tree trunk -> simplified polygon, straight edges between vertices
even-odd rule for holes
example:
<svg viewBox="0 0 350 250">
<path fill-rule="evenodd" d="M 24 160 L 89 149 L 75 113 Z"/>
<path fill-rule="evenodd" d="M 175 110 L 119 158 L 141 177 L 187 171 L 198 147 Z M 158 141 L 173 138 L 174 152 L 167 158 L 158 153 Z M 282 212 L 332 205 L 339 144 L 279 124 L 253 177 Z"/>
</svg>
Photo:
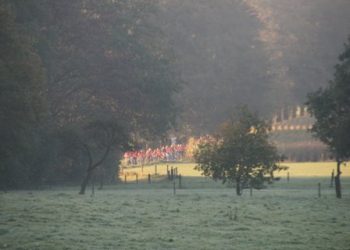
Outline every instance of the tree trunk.
<svg viewBox="0 0 350 250">
<path fill-rule="evenodd" d="M 100 167 L 99 171 L 100 173 L 100 177 L 99 175 L 100 179 L 100 185 L 98 189 L 101 190 L 103 189 L 104 179 L 104 174 L 105 176 L 104 171 L 105 173 L 104 168 Z"/>
<path fill-rule="evenodd" d="M 270 172 L 270 178 L 268 182 L 270 183 L 268 184 L 272 184 L 274 181 L 274 173 L 272 169 Z"/>
<path fill-rule="evenodd" d="M 335 177 L 335 183 L 336 197 L 338 198 L 342 198 L 341 190 L 341 186 L 340 177 L 341 173 L 340 168 L 341 162 L 338 158 L 337 160 L 337 173 Z"/>
<path fill-rule="evenodd" d="M 88 146 L 86 145 L 83 146 L 85 147 L 89 160 L 89 166 L 87 169 L 87 173 L 81 185 L 81 188 L 79 194 L 83 195 L 85 192 L 86 187 L 91 177 L 94 170 L 104 162 L 109 153 L 109 152 L 112 145 L 111 143 L 106 149 L 103 156 L 99 161 L 94 164 L 93 163 L 92 155 Z"/>
<path fill-rule="evenodd" d="M 239 196 L 241 196 L 242 192 L 241 191 L 241 186 L 240 179 L 236 179 L 236 194 Z"/>
<path fill-rule="evenodd" d="M 89 170 L 86 175 L 82 182 L 79 194 L 84 195 L 85 193 L 86 187 L 88 183 L 91 178 L 93 170 Z"/>
</svg>

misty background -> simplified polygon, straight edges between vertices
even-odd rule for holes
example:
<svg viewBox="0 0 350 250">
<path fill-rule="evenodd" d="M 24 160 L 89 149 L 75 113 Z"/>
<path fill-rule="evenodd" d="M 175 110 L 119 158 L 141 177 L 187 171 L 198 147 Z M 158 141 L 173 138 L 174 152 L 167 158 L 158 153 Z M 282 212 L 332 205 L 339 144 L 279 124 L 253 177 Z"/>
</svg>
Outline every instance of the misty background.
<svg viewBox="0 0 350 250">
<path fill-rule="evenodd" d="M 350 2 L 346 0 L 225 0 L 212 1 L 208 0 L 198 1 L 162 0 L 158 21 L 161 25 L 164 33 L 175 55 L 177 67 L 185 84 L 176 99 L 183 112 L 178 125 L 190 134 L 202 134 L 214 131 L 220 123 L 227 119 L 235 106 L 245 104 L 266 117 L 270 117 L 281 109 L 289 105 L 302 105 L 308 92 L 314 91 L 323 86 L 332 78 L 334 66 L 350 31 Z"/>
<path fill-rule="evenodd" d="M 186 143 L 189 137 L 214 133 L 219 125 L 229 118 L 237 106 L 246 105 L 265 119 L 269 119 L 288 106 L 302 105 L 308 92 L 314 91 L 327 84 L 332 77 L 334 67 L 350 32 L 350 0 L 196 0 L 76 0 L 1 0 L 0 5 L 0 140 L 0 185 L 11 188 L 63 182 L 78 183 L 85 175 L 87 183 L 94 170 L 114 182 L 121 154 L 128 150 L 169 145 L 169 138 L 175 135 L 180 143 Z M 299 136 L 305 145 L 306 128 Z M 280 141 L 294 141 L 296 137 L 292 132 L 291 137 Z"/>
</svg>

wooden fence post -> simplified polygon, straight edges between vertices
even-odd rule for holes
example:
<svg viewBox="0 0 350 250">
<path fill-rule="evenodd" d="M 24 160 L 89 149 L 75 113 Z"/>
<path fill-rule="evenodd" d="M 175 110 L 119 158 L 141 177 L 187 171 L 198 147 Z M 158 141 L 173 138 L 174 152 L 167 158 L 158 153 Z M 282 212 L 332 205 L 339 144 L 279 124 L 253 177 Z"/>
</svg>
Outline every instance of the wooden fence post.
<svg viewBox="0 0 350 250">
<path fill-rule="evenodd" d="M 252 197 L 253 193 L 253 189 L 252 182 L 250 179 L 250 185 L 249 183 L 250 191 L 250 197 Z"/>
<path fill-rule="evenodd" d="M 331 174 L 331 178 L 330 187 L 333 187 L 334 179 L 334 169 L 333 169 Z"/>
<path fill-rule="evenodd" d="M 290 174 L 291 173 L 287 172 L 287 180 L 288 184 L 290 180 Z"/>
<path fill-rule="evenodd" d="M 169 166 L 167 164 L 167 172 L 168 180 L 170 180 L 170 175 Z"/>
<path fill-rule="evenodd" d="M 182 177 L 180 173 L 179 178 L 179 189 L 183 188 L 182 187 L 182 182 L 181 184 L 182 179 L 181 181 Z"/>
<path fill-rule="evenodd" d="M 148 174 L 148 182 L 150 185 L 151 181 L 151 174 Z"/>
<path fill-rule="evenodd" d="M 94 197 L 95 191 L 95 178 L 93 175 L 92 180 L 92 190 L 91 197 Z"/>
<path fill-rule="evenodd" d="M 320 199 L 321 195 L 321 183 L 318 183 L 318 196 Z"/>
<path fill-rule="evenodd" d="M 173 194 L 175 197 L 176 193 L 176 185 L 174 180 L 173 182 Z"/>
</svg>

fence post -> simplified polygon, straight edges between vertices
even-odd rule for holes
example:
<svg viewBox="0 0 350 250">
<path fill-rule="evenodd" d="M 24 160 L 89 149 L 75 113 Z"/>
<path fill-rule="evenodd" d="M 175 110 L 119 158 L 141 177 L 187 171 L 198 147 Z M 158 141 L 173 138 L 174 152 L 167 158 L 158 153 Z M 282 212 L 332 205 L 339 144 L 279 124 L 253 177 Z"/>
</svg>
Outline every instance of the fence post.
<svg viewBox="0 0 350 250">
<path fill-rule="evenodd" d="M 318 183 L 318 196 L 320 199 L 321 195 L 321 183 Z"/>
<path fill-rule="evenodd" d="M 93 175 L 92 180 L 92 190 L 91 197 L 94 197 L 95 191 L 95 178 Z"/>
<path fill-rule="evenodd" d="M 136 184 L 138 184 L 138 174 L 136 172 Z"/>
<path fill-rule="evenodd" d="M 290 180 L 290 174 L 291 173 L 287 172 L 287 180 L 288 184 Z"/>
<path fill-rule="evenodd" d="M 170 177 L 172 181 L 174 178 L 174 170 L 172 166 L 171 168 L 171 177 Z"/>
<path fill-rule="evenodd" d="M 253 189 L 252 182 L 250 179 L 250 185 L 249 183 L 250 189 L 250 197 L 252 197 L 253 193 Z"/>
<path fill-rule="evenodd" d="M 182 182 L 181 184 L 182 179 L 181 181 L 182 177 L 180 173 L 179 178 L 179 189 L 183 188 L 182 187 Z"/>
<path fill-rule="evenodd" d="M 334 169 L 333 169 L 331 174 L 331 178 L 330 187 L 333 187 L 334 179 Z"/>
<path fill-rule="evenodd" d="M 151 174 L 148 174 L 148 182 L 150 185 L 151 181 Z"/>
<path fill-rule="evenodd" d="M 168 180 L 170 180 L 170 176 L 169 167 L 167 164 L 167 172 Z"/>
<path fill-rule="evenodd" d="M 175 197 L 176 193 L 176 185 L 174 180 L 173 182 L 173 194 Z"/>
</svg>

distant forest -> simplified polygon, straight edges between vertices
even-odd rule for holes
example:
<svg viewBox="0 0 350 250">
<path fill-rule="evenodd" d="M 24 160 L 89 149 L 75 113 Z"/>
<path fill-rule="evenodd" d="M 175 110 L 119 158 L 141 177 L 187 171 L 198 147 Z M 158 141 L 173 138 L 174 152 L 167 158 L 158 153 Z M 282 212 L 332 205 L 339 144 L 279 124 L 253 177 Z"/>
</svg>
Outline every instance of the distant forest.
<svg viewBox="0 0 350 250">
<path fill-rule="evenodd" d="M 163 0 L 161 15 L 158 20 L 161 24 L 175 54 L 177 66 L 185 83 L 184 89 L 178 96 L 177 103 L 183 110 L 180 126 L 190 134 L 201 134 L 214 131 L 220 123 L 227 119 L 235 106 L 246 104 L 266 117 L 270 117 L 284 107 L 292 105 L 302 105 L 308 92 L 316 90 L 331 80 L 337 58 L 350 32 L 350 2 L 346 0 L 302 0 L 298 1 L 284 0 L 224 0 L 212 1 L 208 0 L 198 1 Z"/>
<path fill-rule="evenodd" d="M 166 143 L 170 134 L 183 138 L 211 133 L 230 116 L 234 108 L 242 104 L 270 119 L 281 108 L 292 105 L 302 105 L 308 92 L 325 85 L 332 77 L 333 67 L 350 31 L 350 0 L 217 0 L 75 0 L 0 0 L 0 186 L 13 188 L 67 182 L 87 182 L 94 172 L 113 180 L 121 153 L 129 149 Z"/>
<path fill-rule="evenodd" d="M 47 0 L 5 0 L 0 2 L 0 141 L 0 185 L 11 188 L 38 185 L 48 183 L 79 182 L 84 178 L 84 186 L 96 170 L 114 180 L 120 153 L 128 148 L 135 147 L 141 141 L 156 141 L 161 140 L 174 123 L 177 111 L 172 95 L 180 90 L 180 81 L 172 64 L 172 56 L 159 26 L 154 22 L 159 4 L 151 1 L 108 1 L 82 0 L 78 1 L 64 0 L 57 1 Z"/>
</svg>

